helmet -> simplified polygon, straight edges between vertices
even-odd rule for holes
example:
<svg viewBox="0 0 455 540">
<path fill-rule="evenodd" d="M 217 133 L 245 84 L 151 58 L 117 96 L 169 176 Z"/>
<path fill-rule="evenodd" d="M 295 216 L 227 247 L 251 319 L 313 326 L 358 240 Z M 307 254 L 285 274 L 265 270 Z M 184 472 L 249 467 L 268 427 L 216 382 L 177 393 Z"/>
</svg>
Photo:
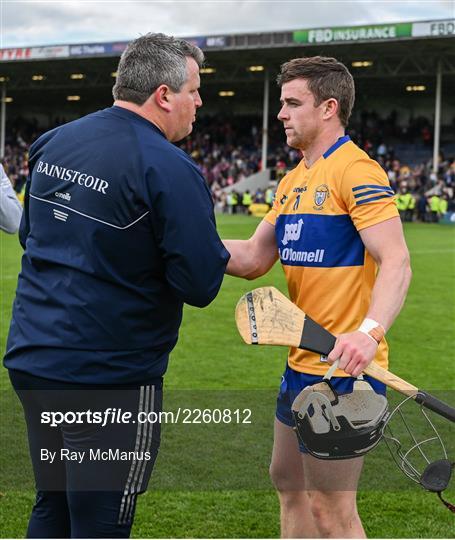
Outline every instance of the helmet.
<svg viewBox="0 0 455 540">
<path fill-rule="evenodd" d="M 330 379 L 339 363 L 335 361 L 321 382 L 308 387 L 301 391 L 292 404 L 292 409 L 297 435 L 312 456 L 322 459 L 346 459 L 362 456 L 375 447 L 383 437 L 392 456 L 399 469 L 409 478 L 431 492 L 435 492 L 448 509 L 455 513 L 455 506 L 444 499 L 441 494 L 449 485 L 455 463 L 450 460 L 442 438 L 425 409 L 419 409 L 427 423 L 425 434 L 420 434 L 421 422 L 412 422 L 404 414 L 405 405 L 414 401 L 415 396 L 408 396 L 389 413 L 387 399 L 383 396 L 375 393 L 371 386 L 359 377 L 354 383 L 352 393 L 339 395 L 330 383 Z M 395 420 L 401 421 L 401 427 L 396 432 L 392 425 Z M 404 440 L 407 433 L 411 442 Z"/>
<path fill-rule="evenodd" d="M 322 459 L 346 459 L 361 456 L 376 446 L 381 439 L 389 415 L 387 401 L 385 397 L 376 393 L 368 382 L 358 378 L 354 383 L 352 394 L 339 395 L 331 384 L 330 379 L 338 364 L 336 361 L 320 383 L 305 388 L 295 399 L 292 406 L 292 411 L 295 422 L 297 435 L 312 456 Z"/>
</svg>

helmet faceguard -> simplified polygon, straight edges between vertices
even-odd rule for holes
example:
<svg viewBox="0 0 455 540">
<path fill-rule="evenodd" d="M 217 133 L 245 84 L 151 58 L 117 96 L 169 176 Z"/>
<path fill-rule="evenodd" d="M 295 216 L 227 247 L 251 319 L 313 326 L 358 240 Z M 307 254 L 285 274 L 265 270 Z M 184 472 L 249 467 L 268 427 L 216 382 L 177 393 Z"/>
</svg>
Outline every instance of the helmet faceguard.
<svg viewBox="0 0 455 540">
<path fill-rule="evenodd" d="M 455 514 L 455 506 L 447 501 L 442 496 L 442 492 L 448 488 L 451 479 L 454 463 L 450 461 L 444 442 L 439 433 L 429 414 L 424 408 L 419 408 L 423 417 L 419 420 L 426 428 L 425 435 L 420 434 L 422 428 L 418 430 L 412 427 L 411 421 L 406 417 L 405 406 L 413 398 L 410 396 L 397 405 L 390 415 L 387 426 L 384 432 L 384 440 L 398 468 L 410 479 L 428 491 L 436 493 L 445 506 Z M 407 440 L 405 445 L 403 434 L 407 434 Z M 397 434 L 399 425 L 400 439 Z M 412 423 L 417 424 L 414 418 Z"/>
</svg>

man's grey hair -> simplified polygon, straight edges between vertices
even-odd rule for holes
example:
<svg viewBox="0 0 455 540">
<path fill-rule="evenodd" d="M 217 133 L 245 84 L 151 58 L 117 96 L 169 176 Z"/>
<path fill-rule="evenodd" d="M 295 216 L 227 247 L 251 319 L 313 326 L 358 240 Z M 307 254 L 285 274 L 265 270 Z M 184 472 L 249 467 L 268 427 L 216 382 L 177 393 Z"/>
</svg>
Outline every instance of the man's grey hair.
<svg viewBox="0 0 455 540">
<path fill-rule="evenodd" d="M 187 80 L 186 57 L 192 57 L 200 67 L 204 64 L 204 54 L 201 49 L 184 40 L 158 33 L 148 33 L 130 43 L 122 55 L 118 65 L 116 82 L 113 88 L 113 96 L 115 100 L 122 100 L 142 105 L 159 86 L 163 84 L 168 85 L 174 92 L 179 92 Z"/>
</svg>

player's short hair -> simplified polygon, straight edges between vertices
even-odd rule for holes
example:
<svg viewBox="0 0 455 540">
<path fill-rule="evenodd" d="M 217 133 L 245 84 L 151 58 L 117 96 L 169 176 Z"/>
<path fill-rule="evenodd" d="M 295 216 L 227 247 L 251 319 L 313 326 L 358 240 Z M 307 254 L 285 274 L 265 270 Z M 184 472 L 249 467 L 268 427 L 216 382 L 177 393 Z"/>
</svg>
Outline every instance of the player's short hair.
<svg viewBox="0 0 455 540">
<path fill-rule="evenodd" d="M 344 64 L 331 57 L 314 56 L 293 59 L 281 65 L 281 70 L 277 78 L 277 82 L 280 87 L 284 84 L 290 81 L 301 78 L 307 80 L 308 87 L 315 99 L 315 105 L 318 106 L 324 101 L 328 99 L 333 98 L 337 100 L 339 104 L 338 116 L 342 125 L 346 127 L 351 114 L 355 98 L 355 90 L 354 81 L 352 76 Z"/>
<path fill-rule="evenodd" d="M 178 92 L 187 80 L 186 57 L 192 57 L 201 68 L 204 61 L 204 54 L 199 48 L 184 40 L 158 33 L 149 33 L 131 42 L 121 56 L 118 67 L 116 82 L 112 91 L 115 100 L 122 100 L 142 105 L 159 86 L 163 84 L 168 85 L 173 91 Z"/>
</svg>

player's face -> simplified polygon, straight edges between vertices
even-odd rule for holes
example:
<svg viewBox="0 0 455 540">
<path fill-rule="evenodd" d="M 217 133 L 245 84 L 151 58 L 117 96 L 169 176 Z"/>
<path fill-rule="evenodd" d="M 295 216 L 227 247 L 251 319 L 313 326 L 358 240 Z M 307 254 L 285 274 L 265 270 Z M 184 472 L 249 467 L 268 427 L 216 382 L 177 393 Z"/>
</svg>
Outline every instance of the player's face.
<svg viewBox="0 0 455 540">
<path fill-rule="evenodd" d="M 277 118 L 282 122 L 284 127 L 288 145 L 294 148 L 304 150 L 310 146 L 318 136 L 323 126 L 322 111 L 323 102 L 319 106 L 315 107 L 315 102 L 313 94 L 309 91 L 306 79 L 295 79 L 282 85 L 280 102 L 282 106 Z"/>
<path fill-rule="evenodd" d="M 174 132 L 171 139 L 172 142 L 179 141 L 191 133 L 196 116 L 196 110 L 203 104 L 199 92 L 200 83 L 199 66 L 193 58 L 187 57 L 187 80 L 179 92 L 174 94 Z"/>
</svg>

